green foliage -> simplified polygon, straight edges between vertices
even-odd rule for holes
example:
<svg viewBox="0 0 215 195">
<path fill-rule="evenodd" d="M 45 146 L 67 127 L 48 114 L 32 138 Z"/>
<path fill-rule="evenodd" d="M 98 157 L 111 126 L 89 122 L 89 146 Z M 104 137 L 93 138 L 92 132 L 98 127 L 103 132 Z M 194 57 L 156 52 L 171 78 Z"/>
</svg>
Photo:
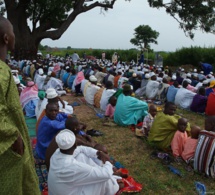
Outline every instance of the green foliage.
<svg viewBox="0 0 215 195">
<path fill-rule="evenodd" d="M 191 48 L 182 48 L 173 52 L 165 52 L 161 51 L 158 53 L 162 56 L 164 64 L 164 65 L 173 66 L 179 66 L 189 64 L 196 66 L 197 66 L 200 61 L 209 63 L 213 65 L 215 68 L 215 47 L 213 48 L 189 47 Z M 111 59 L 114 52 L 118 53 L 120 57 L 119 60 L 124 61 L 129 61 L 133 60 L 136 62 L 141 53 L 140 51 L 136 49 L 122 50 L 116 50 L 112 49 L 108 50 L 96 49 L 60 49 L 57 51 L 52 51 L 50 52 L 50 48 L 46 45 L 47 46 L 42 46 L 40 50 L 41 50 L 43 54 L 50 53 L 56 56 L 62 56 L 64 57 L 67 53 L 70 55 L 74 53 L 76 51 L 79 55 L 81 58 L 85 52 L 87 56 L 92 56 L 100 58 L 103 51 L 106 53 L 106 59 Z M 155 56 L 155 52 L 151 52 L 147 53 L 145 50 L 144 54 L 145 60 L 148 56 L 148 59 L 154 63 Z"/>
<path fill-rule="evenodd" d="M 215 33 L 215 1 L 213 0 L 181 0 L 175 1 L 169 0 L 165 1 L 161 0 L 148 0 L 150 6 L 156 8 L 165 8 L 166 12 L 174 18 L 179 22 L 179 25 L 184 31 L 186 33 L 192 38 L 194 37 L 194 33 L 193 30 L 200 29 L 206 32 L 208 32 Z"/>
<path fill-rule="evenodd" d="M 51 28 L 57 28 L 68 16 L 68 12 L 72 9 L 73 5 L 70 0 L 36 0 L 31 0 L 31 4 L 30 2 L 28 8 L 26 11 L 26 13 L 29 19 L 32 20 L 33 24 L 39 21 L 39 22 L 48 23 L 53 27 Z"/>
<path fill-rule="evenodd" d="M 183 48 L 175 52 L 169 53 L 165 61 L 165 64 L 170 65 L 177 66 L 185 64 L 191 64 L 195 66 L 197 66 L 200 61 L 209 63 L 215 66 L 215 48 L 204 48 L 196 47 L 193 47 L 189 48 Z"/>
<path fill-rule="evenodd" d="M 149 49 L 150 48 L 149 44 L 152 43 L 153 43 L 157 44 L 157 40 L 156 39 L 158 38 L 159 34 L 160 33 L 156 31 L 151 29 L 151 27 L 147 25 L 139 25 L 138 27 L 134 29 L 135 33 L 134 34 L 134 38 L 133 38 L 129 41 L 136 46 L 140 47 L 141 51 L 144 47 L 145 48 Z"/>
</svg>

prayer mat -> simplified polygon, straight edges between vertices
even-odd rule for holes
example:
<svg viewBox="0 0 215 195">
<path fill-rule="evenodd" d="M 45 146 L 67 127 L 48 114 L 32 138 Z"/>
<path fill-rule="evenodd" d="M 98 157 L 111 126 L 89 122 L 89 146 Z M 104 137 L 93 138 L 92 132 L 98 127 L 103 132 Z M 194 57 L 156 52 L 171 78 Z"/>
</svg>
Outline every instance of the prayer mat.
<svg viewBox="0 0 215 195">
<path fill-rule="evenodd" d="M 36 124 L 37 120 L 34 116 L 34 118 L 30 118 L 26 116 L 25 117 L 25 121 L 28 129 L 29 135 L 31 138 L 34 137 L 36 137 Z"/>
<path fill-rule="evenodd" d="M 86 101 L 84 97 L 80 97 L 82 98 L 78 98 L 78 101 L 84 104 L 86 104 Z"/>
</svg>

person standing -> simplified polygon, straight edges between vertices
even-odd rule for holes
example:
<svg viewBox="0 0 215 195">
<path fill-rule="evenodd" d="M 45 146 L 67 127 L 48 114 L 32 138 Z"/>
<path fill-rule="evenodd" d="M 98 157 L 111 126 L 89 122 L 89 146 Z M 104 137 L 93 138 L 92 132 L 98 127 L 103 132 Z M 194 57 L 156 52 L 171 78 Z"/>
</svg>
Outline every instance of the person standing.
<svg viewBox="0 0 215 195">
<path fill-rule="evenodd" d="M 15 36 L 13 32 L 13 27 L 9 21 L 5 17 L 0 16 L 0 92 L 1 96 L 0 101 L 0 119 L 1 123 L 0 134 L 0 173 L 1 171 L 0 180 L 0 190 L 1 194 L 19 195 L 23 195 L 40 194 L 39 186 L 38 181 L 34 167 L 34 162 L 27 127 L 24 118 L 21 106 L 19 101 L 19 97 L 18 93 L 13 77 L 9 68 L 4 62 L 6 59 L 8 50 L 13 50 L 15 43 Z"/>
</svg>

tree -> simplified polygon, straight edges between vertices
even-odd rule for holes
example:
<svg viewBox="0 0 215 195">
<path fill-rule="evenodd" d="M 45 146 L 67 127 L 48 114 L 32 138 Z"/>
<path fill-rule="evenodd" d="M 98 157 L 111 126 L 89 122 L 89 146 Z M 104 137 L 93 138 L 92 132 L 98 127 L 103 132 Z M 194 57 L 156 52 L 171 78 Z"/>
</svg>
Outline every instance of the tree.
<svg viewBox="0 0 215 195">
<path fill-rule="evenodd" d="M 130 42 L 135 45 L 139 47 L 142 51 L 144 47 L 145 48 L 150 49 L 150 48 L 149 44 L 152 43 L 158 44 L 157 43 L 156 39 L 158 38 L 159 34 L 160 33 L 156 31 L 151 29 L 151 27 L 147 25 L 139 25 L 138 27 L 134 29 L 135 33 L 134 34 L 134 38 L 131 39 Z"/>
<path fill-rule="evenodd" d="M 201 29 L 202 31 L 215 34 L 215 1 L 213 0 L 164 0 L 166 1 L 160 0 L 148 0 L 150 6 L 157 9 L 161 8 L 165 8 L 166 12 L 172 16 L 179 24 L 179 27 L 184 31 L 186 35 L 193 39 L 194 35 L 193 29 L 194 30 Z"/>
<path fill-rule="evenodd" d="M 36 55 L 39 44 L 43 39 L 48 38 L 55 40 L 59 39 L 62 35 L 76 18 L 80 14 L 88 11 L 94 8 L 99 7 L 105 9 L 112 9 L 114 4 L 117 0 L 104 0 L 100 2 L 92 0 L 92 4 L 90 2 L 91 0 L 4 0 L 4 5 L 6 9 L 7 17 L 13 25 L 16 38 L 15 51 L 15 56 L 26 55 L 24 56 Z M 29 20 L 31 21 L 31 29 L 28 25 Z M 0 9 L 2 12 L 5 9 Z"/>
<path fill-rule="evenodd" d="M 14 32 L 16 36 L 16 43 L 15 47 L 17 52 L 16 55 L 19 55 L 21 49 L 23 54 L 32 54 L 36 55 L 39 44 L 44 38 L 49 38 L 53 40 L 59 39 L 79 14 L 89 11 L 97 7 L 99 7 L 104 10 L 112 9 L 116 1 L 117 0 L 0 0 L 0 14 L 4 14 L 6 12 L 8 18 L 14 26 Z M 209 0 L 164 0 L 148 0 L 150 6 L 156 8 L 165 8 L 167 12 L 179 22 L 181 28 L 193 38 L 193 30 L 199 28 L 206 32 L 210 32 L 214 33 L 215 19 L 214 15 L 215 1 Z M 29 28 L 29 20 L 31 24 Z"/>
</svg>

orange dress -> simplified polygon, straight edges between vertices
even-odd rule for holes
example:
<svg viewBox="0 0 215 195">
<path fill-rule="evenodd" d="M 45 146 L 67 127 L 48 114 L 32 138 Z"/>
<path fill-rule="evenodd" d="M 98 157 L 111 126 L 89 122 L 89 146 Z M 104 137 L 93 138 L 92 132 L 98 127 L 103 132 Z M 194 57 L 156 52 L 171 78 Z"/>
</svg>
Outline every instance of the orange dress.
<svg viewBox="0 0 215 195">
<path fill-rule="evenodd" d="M 181 156 L 184 149 L 185 142 L 187 139 L 188 138 L 186 130 L 185 132 L 180 132 L 179 130 L 177 131 L 176 132 L 171 143 L 171 148 L 174 156 L 177 157 Z"/>
</svg>

